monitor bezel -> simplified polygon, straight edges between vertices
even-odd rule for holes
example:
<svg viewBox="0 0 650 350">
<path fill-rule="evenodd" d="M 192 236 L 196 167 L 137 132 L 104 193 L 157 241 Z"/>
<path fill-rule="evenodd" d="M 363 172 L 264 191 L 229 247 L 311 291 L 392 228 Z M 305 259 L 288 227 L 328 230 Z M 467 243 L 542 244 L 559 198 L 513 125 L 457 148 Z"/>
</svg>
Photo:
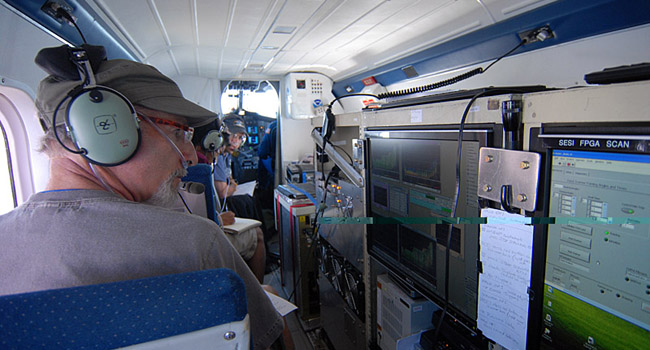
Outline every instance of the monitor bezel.
<svg viewBox="0 0 650 350">
<path fill-rule="evenodd" d="M 367 185 L 366 196 L 366 213 L 369 217 L 372 212 L 371 208 L 372 202 L 372 183 L 370 173 L 371 168 L 368 161 L 371 155 L 370 146 L 372 138 L 437 140 L 442 141 L 458 141 L 460 125 L 456 124 L 442 125 L 416 127 L 408 126 L 378 127 L 369 127 L 364 130 L 364 136 L 366 140 L 371 139 L 367 146 L 365 168 Z M 438 305 L 444 305 L 444 297 L 435 293 L 424 283 L 420 279 L 417 272 L 405 267 L 398 261 L 385 252 L 379 251 L 374 251 L 370 236 L 368 233 L 368 254 L 389 270 L 393 276 L 399 279 L 403 286 L 410 288 L 424 296 Z M 463 142 L 478 142 L 480 147 L 499 147 L 503 141 L 503 125 L 491 123 L 482 124 L 468 124 L 464 126 L 463 135 Z M 466 328 L 477 335 L 481 333 L 477 326 L 477 320 L 471 317 L 461 310 L 449 304 L 447 313 L 458 321 Z M 438 284 L 444 283 L 444 277 L 438 277 Z"/>
<path fill-rule="evenodd" d="M 552 152 L 559 150 L 584 151 L 608 153 L 618 153 L 650 155 L 650 123 L 635 122 L 619 123 L 615 125 L 602 122 L 593 122 L 589 123 L 544 123 L 539 127 L 530 128 L 529 151 L 539 153 L 542 157 L 540 169 L 540 186 L 538 186 L 538 200 L 543 203 L 538 203 L 536 212 L 527 212 L 527 216 L 531 216 L 538 219 L 534 225 L 533 252 L 531 275 L 530 297 L 527 344 L 541 344 L 543 329 L 543 304 L 548 232 L 548 227 L 553 219 L 549 217 L 552 162 Z M 630 140 L 630 148 L 606 148 L 606 140 Z M 597 148 L 587 140 L 603 140 Z"/>
</svg>

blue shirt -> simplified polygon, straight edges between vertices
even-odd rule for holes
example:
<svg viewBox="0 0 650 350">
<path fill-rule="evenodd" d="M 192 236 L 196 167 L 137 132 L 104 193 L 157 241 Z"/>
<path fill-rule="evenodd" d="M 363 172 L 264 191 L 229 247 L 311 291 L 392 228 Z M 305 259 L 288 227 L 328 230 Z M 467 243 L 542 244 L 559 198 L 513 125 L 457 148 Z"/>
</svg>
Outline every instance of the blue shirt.
<svg viewBox="0 0 650 350">
<path fill-rule="evenodd" d="M 221 154 L 218 156 L 216 165 L 214 171 L 214 181 L 224 182 L 228 182 L 232 174 L 231 165 L 232 159 L 231 154 L 226 152 L 227 153 Z"/>
</svg>

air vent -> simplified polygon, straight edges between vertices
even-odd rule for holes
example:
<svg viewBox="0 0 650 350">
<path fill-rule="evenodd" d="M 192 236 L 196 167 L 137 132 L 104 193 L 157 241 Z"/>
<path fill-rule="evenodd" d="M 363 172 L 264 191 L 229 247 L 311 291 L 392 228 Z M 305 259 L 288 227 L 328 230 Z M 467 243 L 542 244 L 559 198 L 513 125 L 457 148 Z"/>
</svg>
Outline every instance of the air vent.
<svg viewBox="0 0 650 350">
<path fill-rule="evenodd" d="M 273 31 L 274 34 L 292 34 L 296 28 L 295 26 L 277 26 Z"/>
</svg>

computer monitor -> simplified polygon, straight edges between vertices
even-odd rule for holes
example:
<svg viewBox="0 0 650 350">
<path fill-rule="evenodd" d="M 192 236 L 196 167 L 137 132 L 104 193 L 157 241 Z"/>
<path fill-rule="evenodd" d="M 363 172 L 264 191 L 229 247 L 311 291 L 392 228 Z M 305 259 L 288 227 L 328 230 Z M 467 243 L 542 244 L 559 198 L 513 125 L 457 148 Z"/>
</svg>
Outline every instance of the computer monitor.
<svg viewBox="0 0 650 350">
<path fill-rule="evenodd" d="M 542 242 L 545 247 L 542 269 L 543 277 L 538 333 L 542 349 L 650 349 L 650 146 L 650 133 L 633 135 L 620 133 L 612 126 L 602 128 L 584 127 L 590 134 L 582 133 L 580 126 L 564 127 L 550 127 L 538 138 L 546 150 L 546 194 L 545 215 L 551 224 L 545 225 Z"/>
<path fill-rule="evenodd" d="M 443 219 L 451 217 L 456 188 L 456 169 L 459 131 L 457 126 L 437 126 L 429 129 L 383 128 L 369 128 L 365 130 L 367 157 L 366 175 L 367 187 L 367 215 L 373 217 L 373 224 L 367 226 L 369 254 L 383 265 L 404 284 L 440 305 L 445 301 L 445 257 L 449 225 Z M 472 330 L 476 330 L 478 281 L 479 228 L 477 224 L 453 224 L 450 248 L 448 312 Z M 501 129 L 494 125 L 468 127 L 463 134 L 460 181 L 460 192 L 456 217 L 480 217 L 480 210 L 477 193 L 479 147 L 494 145 L 495 136 L 501 141 Z"/>
</svg>

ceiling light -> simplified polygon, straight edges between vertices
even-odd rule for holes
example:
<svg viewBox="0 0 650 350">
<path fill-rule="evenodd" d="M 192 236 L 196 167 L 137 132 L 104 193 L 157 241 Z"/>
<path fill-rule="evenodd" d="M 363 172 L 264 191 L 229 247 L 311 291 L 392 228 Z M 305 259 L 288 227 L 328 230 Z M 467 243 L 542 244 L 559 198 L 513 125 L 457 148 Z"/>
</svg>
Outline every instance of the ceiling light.
<svg viewBox="0 0 650 350">
<path fill-rule="evenodd" d="M 261 49 L 268 50 L 277 50 L 280 48 L 276 46 L 261 46 Z"/>
<path fill-rule="evenodd" d="M 273 33 L 278 34 L 292 34 L 293 32 L 296 28 L 295 26 L 277 26 L 273 31 Z"/>
</svg>

